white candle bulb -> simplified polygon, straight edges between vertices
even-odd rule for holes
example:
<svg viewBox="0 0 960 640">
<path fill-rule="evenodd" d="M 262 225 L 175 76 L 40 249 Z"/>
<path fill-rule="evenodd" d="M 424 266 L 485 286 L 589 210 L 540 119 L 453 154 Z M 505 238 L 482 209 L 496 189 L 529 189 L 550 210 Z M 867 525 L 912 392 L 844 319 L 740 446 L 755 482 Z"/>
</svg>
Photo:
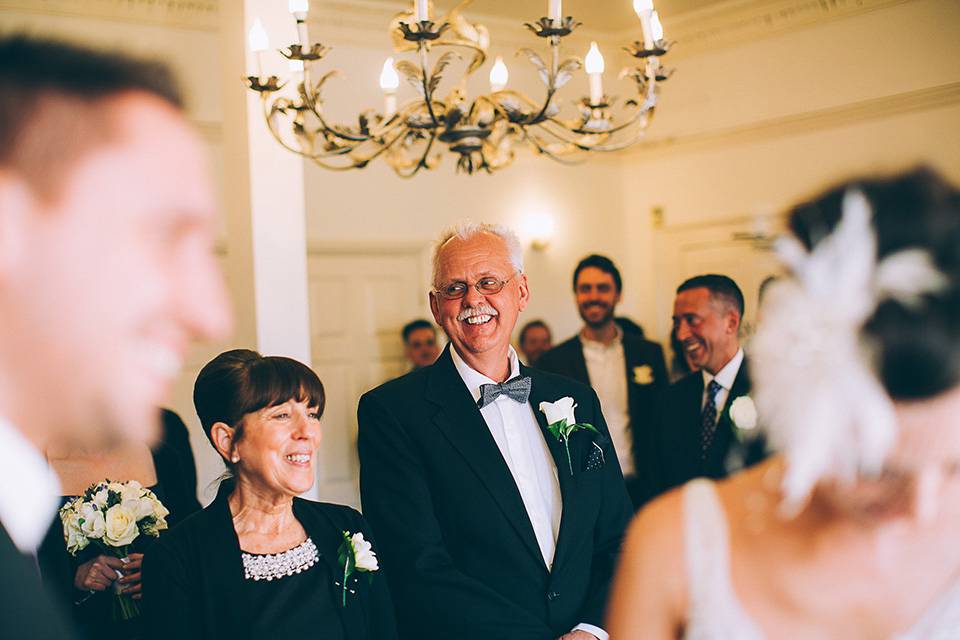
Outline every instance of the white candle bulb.
<svg viewBox="0 0 960 640">
<path fill-rule="evenodd" d="M 425 21 L 429 19 L 428 10 L 428 0 L 416 0 L 415 5 L 416 20 L 419 22 Z"/>
<path fill-rule="evenodd" d="M 663 29 L 656 11 L 653 11 L 651 17 L 651 26 L 652 36 L 654 41 L 658 41 L 663 39 Z"/>
<path fill-rule="evenodd" d="M 269 46 L 268 36 L 259 18 L 256 18 L 248 36 L 248 41 L 251 51 L 258 53 L 267 50 Z"/>
<path fill-rule="evenodd" d="M 588 74 L 591 104 L 595 105 L 600 103 L 603 95 L 602 84 L 602 74 L 604 70 L 604 61 L 596 42 L 591 42 L 590 48 L 584 60 L 584 68 Z"/>
<path fill-rule="evenodd" d="M 601 73 L 604 71 L 604 59 L 598 48 L 596 41 L 591 42 L 589 50 L 584 60 L 584 65 L 585 69 L 588 74 Z"/>
<path fill-rule="evenodd" d="M 640 18 L 645 14 L 649 15 L 649 13 L 653 11 L 653 4 L 652 0 L 634 0 L 633 5 L 634 10 Z"/>
<path fill-rule="evenodd" d="M 497 56 L 496 61 L 491 70 L 489 76 L 491 91 L 494 92 L 500 91 L 504 89 L 507 83 L 509 75 L 508 70 L 501 56 Z"/>
<path fill-rule="evenodd" d="M 555 23 L 559 23 L 562 19 L 562 0 L 549 0 L 548 9 L 548 18 Z"/>
<path fill-rule="evenodd" d="M 394 67 L 394 57 L 388 57 L 383 65 L 380 77 L 380 88 L 387 92 L 395 92 L 399 86 L 399 76 Z"/>
<path fill-rule="evenodd" d="M 288 7 L 290 13 L 294 14 L 297 19 L 303 19 L 308 11 L 309 9 L 309 0 L 289 0 Z M 305 14 L 303 16 L 297 15 L 299 13 Z"/>
</svg>

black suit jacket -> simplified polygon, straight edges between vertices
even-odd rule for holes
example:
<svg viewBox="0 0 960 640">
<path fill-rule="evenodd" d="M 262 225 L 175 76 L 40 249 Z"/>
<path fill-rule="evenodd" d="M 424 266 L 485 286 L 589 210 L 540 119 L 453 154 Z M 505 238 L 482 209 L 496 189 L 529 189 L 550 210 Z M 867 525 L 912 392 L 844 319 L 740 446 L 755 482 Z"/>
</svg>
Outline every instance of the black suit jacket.
<svg viewBox="0 0 960 640">
<path fill-rule="evenodd" d="M 742 363 L 719 416 L 716 431 L 705 459 L 701 455 L 702 444 L 701 407 L 704 387 L 702 371 L 694 372 L 675 382 L 661 395 L 656 414 L 655 431 L 658 441 L 651 451 L 656 459 L 651 461 L 650 467 L 659 475 L 651 482 L 653 495 L 682 484 L 696 477 L 723 478 L 728 474 L 726 464 L 731 445 L 735 442 L 734 427 L 729 417 L 729 407 L 736 398 L 749 394 L 751 389 L 748 362 L 745 357 Z M 752 463 L 758 461 L 758 456 L 753 455 L 748 462 Z"/>
<path fill-rule="evenodd" d="M 641 460 L 646 460 L 642 453 L 650 439 L 649 432 L 658 395 L 669 385 L 669 377 L 661 345 L 632 334 L 624 333 L 622 337 L 628 393 L 628 408 L 630 423 L 632 454 L 637 472 L 641 475 Z M 583 346 L 579 334 L 542 354 L 537 364 L 537 369 L 564 375 L 587 385 L 591 385 L 583 351 Z M 636 368 L 646 365 L 650 368 L 652 379 L 649 383 L 637 380 L 634 374 Z"/>
<path fill-rule="evenodd" d="M 21 640 L 51 640 L 72 639 L 74 635 L 61 608 L 63 604 L 54 600 L 42 587 L 39 572 L 33 560 L 19 551 L 4 528 L 0 525 L 0 606 L 0 637 Z"/>
<path fill-rule="evenodd" d="M 183 521 L 150 546 L 144 556 L 142 567 L 144 638 L 157 640 L 178 639 L 232 640 L 253 639 L 251 621 L 257 615 L 258 603 L 248 601 L 244 596 L 244 572 L 238 538 L 233 526 L 228 497 L 232 490 L 232 482 L 225 482 L 211 505 Z M 365 574 L 372 577 L 371 582 L 362 574 L 354 573 L 346 606 L 342 606 L 340 587 L 330 583 L 330 596 L 341 614 L 348 640 L 389 640 L 397 638 L 391 602 L 383 570 Z M 344 575 L 338 560 L 338 549 L 343 540 L 343 531 L 362 532 L 380 553 L 369 528 L 361 515 L 349 507 L 294 498 L 293 513 L 316 545 L 323 562 L 327 562 L 334 577 Z"/>
<path fill-rule="evenodd" d="M 624 531 L 632 510 L 595 393 L 587 387 L 563 377 L 521 366 L 521 372 L 532 377 L 531 404 L 556 465 L 564 505 L 552 572 L 545 564 L 517 486 L 477 406 L 455 368 L 448 346 L 435 364 L 389 382 L 363 395 L 359 404 L 360 485 L 364 511 L 381 543 L 383 562 L 388 571 L 401 638 L 553 640 L 582 622 L 601 626 L 610 582 Z M 549 431 L 538 403 L 555 401 L 569 395 L 577 402 L 576 419 L 595 425 L 603 437 L 578 429 L 569 440 L 574 472 L 571 476 L 564 447 Z M 603 448 L 605 463 L 600 467 L 586 470 L 594 440 Z"/>
</svg>

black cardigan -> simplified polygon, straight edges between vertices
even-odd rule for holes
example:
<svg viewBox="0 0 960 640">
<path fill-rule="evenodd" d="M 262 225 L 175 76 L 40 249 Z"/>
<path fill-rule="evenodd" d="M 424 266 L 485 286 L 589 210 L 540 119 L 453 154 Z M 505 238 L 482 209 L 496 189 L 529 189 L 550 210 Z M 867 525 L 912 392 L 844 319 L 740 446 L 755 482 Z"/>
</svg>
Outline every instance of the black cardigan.
<svg viewBox="0 0 960 640">
<path fill-rule="evenodd" d="M 177 638 L 240 640 L 251 637 L 251 621 L 256 615 L 258 603 L 245 601 L 243 586 L 244 574 L 238 537 L 234 529 L 228 500 L 233 484 L 225 481 L 211 505 L 182 522 L 150 547 L 144 557 L 142 566 L 144 638 L 157 640 Z M 330 584 L 330 597 L 335 599 L 349 640 L 391 640 L 397 638 L 389 591 L 381 569 L 365 575 L 354 572 L 346 606 L 342 606 L 340 586 Z M 359 513 L 349 507 L 294 498 L 293 509 L 295 516 L 315 543 L 323 561 L 328 562 L 333 576 L 342 576 L 343 569 L 337 558 L 344 531 L 363 532 L 364 538 L 374 544 L 368 524 Z"/>
</svg>

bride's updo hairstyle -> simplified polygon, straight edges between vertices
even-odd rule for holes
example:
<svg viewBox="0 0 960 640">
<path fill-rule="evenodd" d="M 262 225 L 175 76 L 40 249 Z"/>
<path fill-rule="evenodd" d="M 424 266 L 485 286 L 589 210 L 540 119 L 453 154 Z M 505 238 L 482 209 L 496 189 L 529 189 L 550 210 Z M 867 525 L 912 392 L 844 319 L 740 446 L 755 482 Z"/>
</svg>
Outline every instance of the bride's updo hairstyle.
<svg viewBox="0 0 960 640">
<path fill-rule="evenodd" d="M 828 479 L 846 482 L 881 473 L 885 459 L 898 439 L 898 421 L 893 403 L 897 400 L 923 400 L 960 385 L 960 192 L 932 170 L 921 168 L 895 177 L 862 179 L 845 183 L 793 208 L 788 219 L 792 236 L 779 239 L 776 250 L 790 273 L 771 284 L 762 303 L 762 319 L 747 348 L 754 382 L 753 393 L 760 421 L 771 444 L 788 460 L 783 482 L 786 511 L 801 507 L 818 481 Z"/>
<path fill-rule="evenodd" d="M 299 402 L 308 401 L 311 406 L 316 406 L 318 415 L 322 415 L 325 403 L 325 395 L 323 385 L 314 371 L 304 364 L 294 359 L 278 356 L 263 356 L 255 351 L 244 348 L 223 352 L 203 367 L 194 385 L 194 403 L 204 431 L 213 445 L 211 430 L 214 424 L 221 422 L 235 429 L 235 442 L 243 438 L 243 419 L 245 415 L 292 400 Z M 232 469 L 232 462 L 224 457 L 225 464 Z"/>
<path fill-rule="evenodd" d="M 900 400 L 914 400 L 933 396 L 960 384 L 960 192 L 931 169 L 922 168 L 893 178 L 855 181 L 831 190 L 810 202 L 795 207 L 790 216 L 790 228 L 809 251 L 831 233 L 840 221 L 845 196 L 853 187 L 864 195 L 872 211 L 872 225 L 876 238 L 876 262 L 905 250 L 918 249 L 928 253 L 933 266 L 942 275 L 941 286 L 923 291 L 909 301 L 893 298 L 881 299 L 861 330 L 874 347 L 876 374 L 891 397 Z"/>
</svg>

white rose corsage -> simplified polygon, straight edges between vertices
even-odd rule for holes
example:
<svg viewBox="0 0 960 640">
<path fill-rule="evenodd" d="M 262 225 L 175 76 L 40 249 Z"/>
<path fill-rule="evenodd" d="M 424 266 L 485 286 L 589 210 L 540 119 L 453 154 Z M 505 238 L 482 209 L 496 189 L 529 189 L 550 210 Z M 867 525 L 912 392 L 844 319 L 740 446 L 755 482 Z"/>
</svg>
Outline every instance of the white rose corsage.
<svg viewBox="0 0 960 640">
<path fill-rule="evenodd" d="M 545 414 L 550 432 L 565 446 L 570 474 L 573 475 L 572 461 L 569 446 L 569 436 L 578 429 L 587 429 L 599 435 L 599 431 L 591 425 L 586 423 L 577 423 L 574 412 L 576 405 L 572 397 L 564 397 L 554 402 L 540 402 L 539 409 Z"/>
<path fill-rule="evenodd" d="M 357 571 L 372 573 L 378 570 L 378 560 L 370 542 L 365 540 L 362 532 L 352 533 L 343 530 L 344 540 L 338 550 L 338 558 L 344 570 L 342 605 L 346 606 L 348 587 L 348 580 L 353 573 Z M 373 576 L 368 574 L 368 578 L 372 584 Z M 349 593 L 355 593 L 351 589 Z"/>
</svg>

